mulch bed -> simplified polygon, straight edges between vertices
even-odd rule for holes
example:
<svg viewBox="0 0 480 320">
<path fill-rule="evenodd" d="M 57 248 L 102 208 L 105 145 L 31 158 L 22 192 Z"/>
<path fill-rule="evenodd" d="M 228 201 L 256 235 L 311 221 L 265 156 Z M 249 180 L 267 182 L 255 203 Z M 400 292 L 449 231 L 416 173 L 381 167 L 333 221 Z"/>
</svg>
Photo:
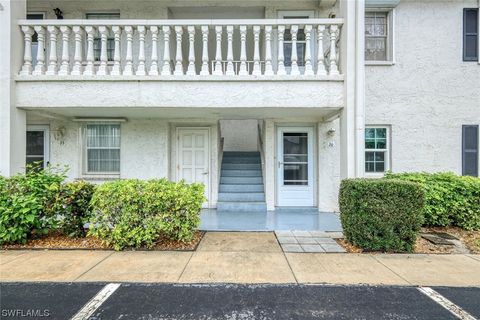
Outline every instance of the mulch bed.
<svg viewBox="0 0 480 320">
<path fill-rule="evenodd" d="M 21 249 L 46 250 L 113 250 L 113 248 L 103 244 L 101 240 L 95 237 L 73 238 L 60 234 L 51 234 L 46 236 L 37 238 L 31 239 L 25 244 L 12 244 L 0 246 L 0 249 L 5 250 L 19 250 Z M 165 237 L 161 237 L 152 249 L 143 248 L 133 249 L 137 251 L 195 251 L 205 232 L 196 231 L 192 241 L 185 243 L 171 240 Z"/>
<path fill-rule="evenodd" d="M 454 236 L 463 242 L 468 249 L 473 253 L 478 254 L 480 253 L 480 231 L 467 231 L 457 227 L 433 227 L 429 228 L 422 228 L 421 233 L 439 232 L 443 232 Z M 449 254 L 453 252 L 453 246 L 440 245 L 436 245 L 425 239 L 419 236 L 416 241 L 414 251 L 417 254 Z M 345 239 L 336 239 L 337 243 L 343 247 L 348 253 L 382 253 L 384 252 L 376 251 L 364 250 L 350 243 Z"/>
</svg>

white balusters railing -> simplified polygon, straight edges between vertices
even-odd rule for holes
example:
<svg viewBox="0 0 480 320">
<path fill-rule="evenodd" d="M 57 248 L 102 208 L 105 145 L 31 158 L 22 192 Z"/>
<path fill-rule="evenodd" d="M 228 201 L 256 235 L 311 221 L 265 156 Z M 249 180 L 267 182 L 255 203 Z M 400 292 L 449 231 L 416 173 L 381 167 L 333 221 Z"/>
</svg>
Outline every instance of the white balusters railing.
<svg viewBox="0 0 480 320">
<path fill-rule="evenodd" d="M 96 76 L 103 77 L 136 76 L 153 77 L 172 76 L 206 77 L 210 76 L 245 77 L 273 77 L 277 76 L 295 79 L 299 77 L 326 77 L 341 75 L 341 66 L 339 62 L 339 40 L 343 19 L 265 19 L 261 20 L 79 20 L 19 20 L 24 42 L 23 63 L 18 75 L 25 76 Z M 33 58 L 34 47 L 38 48 Z M 36 43 L 32 42 L 36 33 Z"/>
</svg>

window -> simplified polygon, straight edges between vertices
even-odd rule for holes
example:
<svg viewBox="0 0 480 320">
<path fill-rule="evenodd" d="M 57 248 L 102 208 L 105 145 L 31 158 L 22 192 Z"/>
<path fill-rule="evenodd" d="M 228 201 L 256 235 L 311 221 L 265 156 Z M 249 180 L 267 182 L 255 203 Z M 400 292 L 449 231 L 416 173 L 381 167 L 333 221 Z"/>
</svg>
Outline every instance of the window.
<svg viewBox="0 0 480 320">
<path fill-rule="evenodd" d="M 479 152 L 479 125 L 464 125 L 462 128 L 462 175 L 478 176 Z"/>
<path fill-rule="evenodd" d="M 478 35 L 479 21 L 478 14 L 479 8 L 464 8 L 463 19 L 463 61 L 478 61 L 478 54 L 479 50 L 478 41 L 479 33 Z"/>
<path fill-rule="evenodd" d="M 392 61 L 392 34 L 390 26 L 391 12 L 379 11 L 365 12 L 365 61 Z"/>
<path fill-rule="evenodd" d="M 98 20 L 103 20 L 120 19 L 120 13 L 89 13 L 85 15 L 87 19 Z M 114 46 L 115 48 L 114 35 L 110 29 L 107 38 L 107 57 L 108 61 L 113 61 L 114 57 Z M 99 34 L 97 30 L 94 40 L 94 57 L 95 61 L 100 61 L 101 49 L 101 39 Z"/>
<path fill-rule="evenodd" d="M 384 127 L 369 127 L 365 129 L 365 173 L 382 173 L 389 170 L 389 145 L 388 128 Z"/>
<path fill-rule="evenodd" d="M 26 165 L 30 165 L 35 163 L 39 164 L 41 168 L 45 168 L 49 161 L 48 157 L 49 143 L 49 127 L 41 125 L 33 125 L 27 126 L 26 139 Z"/>
<path fill-rule="evenodd" d="M 297 32 L 297 64 L 300 68 L 305 66 L 305 61 L 306 39 L 304 29 L 299 28 Z M 291 62 L 292 50 L 292 37 L 291 30 L 287 27 L 284 36 L 284 65 L 287 67 L 291 67 L 292 61 Z M 309 19 L 314 17 L 314 13 L 309 11 L 280 11 L 279 14 L 279 18 L 284 19 Z"/>
<path fill-rule="evenodd" d="M 87 173 L 111 173 L 118 174 L 120 171 L 120 124 L 90 124 L 86 126 L 86 169 Z"/>
</svg>

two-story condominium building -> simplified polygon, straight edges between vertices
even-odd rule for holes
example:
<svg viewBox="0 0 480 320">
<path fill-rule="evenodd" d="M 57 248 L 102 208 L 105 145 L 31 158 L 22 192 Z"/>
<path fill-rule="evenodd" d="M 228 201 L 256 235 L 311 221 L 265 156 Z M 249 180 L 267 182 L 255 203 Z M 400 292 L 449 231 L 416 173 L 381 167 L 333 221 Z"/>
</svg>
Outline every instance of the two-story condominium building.
<svg viewBox="0 0 480 320">
<path fill-rule="evenodd" d="M 26 164 L 33 162 L 68 165 L 70 179 L 86 179 L 99 182 L 122 178 L 163 178 L 205 183 L 208 207 L 229 211 L 263 211 L 283 207 L 315 207 L 322 211 L 336 211 L 339 182 L 345 177 L 380 177 L 386 171 L 452 171 L 458 174 L 478 175 L 479 159 L 480 85 L 478 0 L 252 0 L 244 1 L 222 0 L 0 0 L 0 111 L 0 173 L 8 176 L 24 170 Z"/>
</svg>

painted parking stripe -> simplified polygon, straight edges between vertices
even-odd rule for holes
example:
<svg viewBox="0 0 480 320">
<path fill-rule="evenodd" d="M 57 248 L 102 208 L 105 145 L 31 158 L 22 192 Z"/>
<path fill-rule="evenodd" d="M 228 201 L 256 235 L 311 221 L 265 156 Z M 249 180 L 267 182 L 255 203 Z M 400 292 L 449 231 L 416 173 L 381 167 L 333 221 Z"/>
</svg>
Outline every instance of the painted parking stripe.
<svg viewBox="0 0 480 320">
<path fill-rule="evenodd" d="M 110 283 L 103 288 L 89 301 L 70 319 L 75 320 L 85 320 L 90 318 L 93 314 L 112 294 L 119 288 L 121 284 L 117 283 Z"/>
<path fill-rule="evenodd" d="M 419 287 L 418 290 L 433 300 L 446 309 L 458 318 L 464 320 L 477 320 L 477 319 L 457 305 L 440 294 L 436 291 L 429 287 Z"/>
</svg>

